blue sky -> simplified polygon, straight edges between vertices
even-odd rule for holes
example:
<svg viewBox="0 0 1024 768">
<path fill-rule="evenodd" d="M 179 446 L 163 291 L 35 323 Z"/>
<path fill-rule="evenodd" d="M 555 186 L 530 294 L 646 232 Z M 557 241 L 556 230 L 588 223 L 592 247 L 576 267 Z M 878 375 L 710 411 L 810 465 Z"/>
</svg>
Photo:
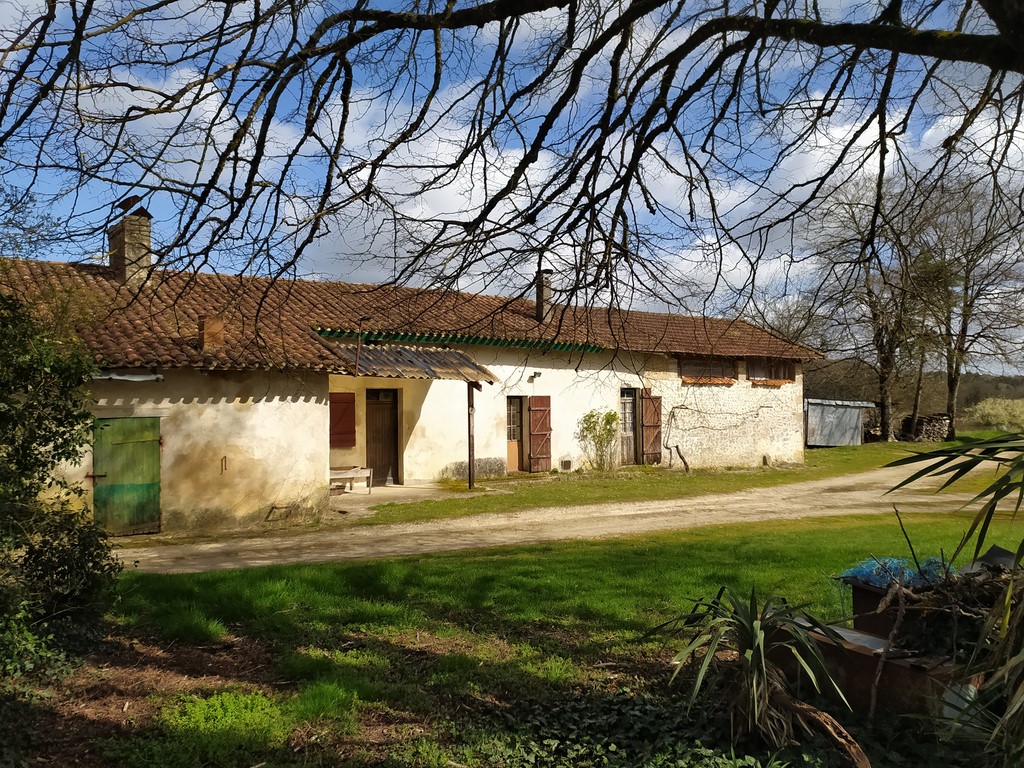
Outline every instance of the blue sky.
<svg viewBox="0 0 1024 768">
<path fill-rule="evenodd" d="M 239 37 L 205 60 L 173 61 L 187 39 L 214 27 L 224 11 L 243 22 L 260 7 L 251 0 L 225 5 L 188 0 L 161 7 L 149 21 L 95 37 L 86 44 L 86 59 L 96 65 L 96 89 L 80 92 L 78 103 L 91 120 L 83 133 L 51 135 L 38 147 L 54 114 L 41 111 L 5 149 L 9 184 L 26 184 L 35 166 L 93 162 L 92 179 L 80 184 L 73 171 L 41 170 L 33 181 L 50 214 L 69 224 L 64 253 L 75 260 L 103 251 L 101 230 L 113 202 L 126 193 L 161 187 L 147 197 L 158 241 L 186 231 L 188 243 L 202 244 L 217 224 L 222 226 L 222 247 L 207 267 L 266 270 L 288 258 L 294 227 L 317 211 L 316 191 L 328 168 L 325 146 L 338 135 L 342 112 L 337 95 L 328 99 L 305 137 L 305 108 L 318 75 L 332 74 L 333 59 L 314 64 L 279 94 L 275 114 L 256 108 L 257 121 L 237 150 L 238 159 L 217 172 L 215 165 L 256 96 L 245 81 L 263 70 L 249 66 L 232 86 L 230 71 L 192 89 L 204 71 L 230 64 L 244 49 L 253 61 L 279 49 L 294 22 L 287 17 L 262 26 L 253 38 Z M 758 282 L 772 282 L 801 267 L 790 257 L 801 239 L 801 225 L 751 235 L 773 197 L 778 215 L 799 204 L 808 191 L 803 185 L 829 164 L 863 122 L 880 85 L 866 70 L 835 103 L 831 116 L 780 158 L 779 151 L 807 128 L 811 108 L 761 114 L 749 88 L 734 105 L 736 122 L 718 125 L 713 157 L 702 144 L 707 127 L 731 82 L 727 79 L 698 95 L 645 156 L 641 171 L 651 199 L 635 190 L 629 197 L 643 254 L 679 292 L 674 298 L 692 310 L 729 306 L 730 297 L 750 289 L 752 257 L 758 258 Z M 411 253 L 410 238 L 427 238 L 439 219 L 464 217 L 505 181 L 522 158 L 546 110 L 560 95 L 572 55 L 549 78 L 550 87 L 523 101 L 516 121 L 495 134 L 486 152 L 435 178 L 437 168 L 453 161 L 473 126 L 470 106 L 502 34 L 497 25 L 441 37 L 444 67 L 440 89 L 425 122 L 377 174 L 373 187 L 400 215 L 397 231 L 381 206 L 354 199 L 328 222 L 324 236 L 310 245 L 295 272 L 371 282 L 392 277 Z M 433 75 L 432 42 L 428 34 L 412 51 L 398 50 L 354 63 L 351 107 L 337 173 L 352 172 L 351 183 L 335 190 L 329 202 L 337 203 L 367 180 L 367 172 L 357 168 L 406 127 Z M 555 122 L 552 136 L 516 191 L 498 206 L 491 219 L 513 224 L 540 191 L 564 178 L 559 175 L 607 102 L 613 40 L 586 70 L 580 87 Z M 462 287 L 505 293 L 528 283 L 536 262 L 530 246 L 544 241 L 544 225 L 572 212 L 556 200 L 541 217 L 534 239 L 494 228 L 487 242 L 464 251 Z M 923 94 L 902 135 L 892 138 L 910 160 L 924 164 L 970 105 L 957 102 L 958 91 L 972 93 L 982 75 L 974 68 L 948 66 L 946 80 Z M 671 4 L 634 27 L 624 62 L 655 60 L 673 47 L 709 12 L 707 3 Z M 546 45 L 565 31 L 565 12 L 553 11 L 525 20 L 514 40 L 507 90 L 529 81 L 543 64 Z M 812 49 L 789 47 L 773 60 L 760 92 L 781 102 L 802 82 L 811 98 L 824 92 L 836 64 L 805 75 Z M 195 97 L 188 112 L 149 115 L 130 124 L 118 150 L 105 158 L 98 138 L 112 130 L 102 119 L 160 104 L 161 96 L 182 89 Z M 622 129 L 610 135 L 597 188 L 608 187 L 636 144 L 630 124 L 655 91 L 657 80 L 639 91 Z M 130 43 L 125 31 L 167 44 L 157 53 L 171 62 L 129 66 L 115 63 Z M 220 186 L 203 211 L 228 220 L 200 225 L 178 215 L 200 181 L 212 179 Z M 546 243 L 546 261 L 567 275 L 573 271 L 583 231 L 571 231 Z M 906 57 L 895 85 L 889 125 L 897 123 L 920 78 L 921 62 Z M 879 159 L 869 132 L 851 146 L 841 177 L 874 173 Z M 252 167 L 261 196 L 244 221 L 230 219 L 229 197 Z M 11 40 L 34 10 L 33 2 L 0 0 L 0 27 Z M 819 4 L 825 19 L 864 20 L 875 16 L 880 4 L 840 2 Z M 684 90 L 706 67 L 709 52 L 703 48 L 681 65 L 672 92 Z M 146 169 L 138 160 L 148 141 L 168 137 L 172 149 L 161 166 Z M 983 145 L 999 133 L 998 114 L 983 114 L 963 143 Z M 136 2 L 109 1 L 99 5 L 96 29 Z M 336 3 L 324 2 L 294 25 L 307 34 Z M 452 273 L 441 254 L 425 264 L 418 282 Z M 583 8 L 594 20 L 620 7 L 612 3 L 590 3 Z M 685 175 L 696 162 L 704 177 L 695 188 Z M 520 252 L 510 265 L 496 266 L 504 248 Z M 924 26 L 942 27 L 947 3 Z M 634 302 L 658 305 L 658 295 L 633 297 Z M 711 201 L 701 184 L 713 190 L 718 217 L 711 217 Z M 666 34 L 658 24 L 679 10 Z M 875 69 L 886 60 L 880 54 L 864 64 Z M 590 39 L 582 33 L 573 43 L 579 49 Z M 259 148 L 264 157 L 256 166 L 249 163 Z M 266 243 L 263 256 L 248 241 Z M 926 6 L 906 3 L 908 15 Z M 626 102 L 612 99 L 618 116 Z M 580 186 L 569 184 L 566 201 Z M 1019 156 L 1016 137 L 1008 145 Z"/>
</svg>

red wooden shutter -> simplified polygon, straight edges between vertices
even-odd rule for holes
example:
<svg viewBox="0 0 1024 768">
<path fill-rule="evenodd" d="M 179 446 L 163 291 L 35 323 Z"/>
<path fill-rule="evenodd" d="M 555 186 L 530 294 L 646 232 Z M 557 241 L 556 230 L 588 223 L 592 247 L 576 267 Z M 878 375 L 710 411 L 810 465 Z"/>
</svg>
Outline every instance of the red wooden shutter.
<svg viewBox="0 0 1024 768">
<path fill-rule="evenodd" d="M 651 395 L 651 390 L 644 388 L 641 393 L 641 441 L 644 464 L 652 465 L 662 463 L 662 397 Z"/>
<path fill-rule="evenodd" d="M 530 437 L 529 472 L 545 472 L 551 470 L 551 409 L 549 396 L 530 396 L 528 402 Z"/>
<path fill-rule="evenodd" d="M 355 417 L 355 393 L 347 392 L 329 393 L 330 417 L 330 448 L 350 448 L 355 446 L 356 442 Z"/>
</svg>

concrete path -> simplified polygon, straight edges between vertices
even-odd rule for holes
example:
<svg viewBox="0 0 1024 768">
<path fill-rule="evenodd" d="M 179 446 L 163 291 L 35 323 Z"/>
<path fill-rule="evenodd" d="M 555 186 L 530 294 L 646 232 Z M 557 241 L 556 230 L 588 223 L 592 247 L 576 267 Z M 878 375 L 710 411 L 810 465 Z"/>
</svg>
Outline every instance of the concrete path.
<svg viewBox="0 0 1024 768">
<path fill-rule="evenodd" d="M 560 507 L 417 523 L 372 526 L 330 527 L 311 533 L 284 536 L 264 535 L 257 538 L 234 538 L 198 544 L 177 544 L 120 550 L 118 554 L 128 566 L 137 561 L 139 571 L 170 572 L 195 572 L 301 562 L 318 562 L 385 557 L 571 539 L 596 538 L 689 528 L 712 524 L 792 519 L 870 513 L 891 513 L 894 502 L 903 511 L 952 509 L 966 502 L 970 496 L 944 493 L 936 496 L 926 485 L 883 496 L 885 492 L 907 476 L 903 467 L 841 477 L 731 493 L 670 500 Z"/>
</svg>

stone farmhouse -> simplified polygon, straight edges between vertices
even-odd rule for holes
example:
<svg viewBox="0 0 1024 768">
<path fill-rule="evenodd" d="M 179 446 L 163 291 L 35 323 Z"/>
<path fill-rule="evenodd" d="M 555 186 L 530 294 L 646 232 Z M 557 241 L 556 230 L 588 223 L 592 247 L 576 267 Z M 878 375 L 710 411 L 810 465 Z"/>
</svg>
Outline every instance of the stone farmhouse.
<svg viewBox="0 0 1024 768">
<path fill-rule="evenodd" d="M 94 443 L 79 465 L 66 469 L 70 479 L 82 481 L 95 514 L 114 532 L 129 533 L 235 525 L 326 506 L 331 467 L 371 467 L 374 485 L 427 481 L 466 466 L 471 444 L 478 465 L 507 467 L 508 472 L 570 471 L 581 467 L 582 457 L 575 431 L 580 416 L 593 409 L 615 410 L 621 415 L 620 462 L 678 467 L 739 466 L 801 462 L 803 447 L 801 362 L 817 355 L 745 322 L 623 310 L 552 306 L 547 274 L 537 275 L 535 301 L 446 291 L 159 270 L 150 263 L 150 214 L 139 206 L 110 229 L 110 260 L 107 266 L 8 259 L 0 264 L 0 290 L 12 291 L 68 315 L 101 369 L 94 382 Z"/>
</svg>

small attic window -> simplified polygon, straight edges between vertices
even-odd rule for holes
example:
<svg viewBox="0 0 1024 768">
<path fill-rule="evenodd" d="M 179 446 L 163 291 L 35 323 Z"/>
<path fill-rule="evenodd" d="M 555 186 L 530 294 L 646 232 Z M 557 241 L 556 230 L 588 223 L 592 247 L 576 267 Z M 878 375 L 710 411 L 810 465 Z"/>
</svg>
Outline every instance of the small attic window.
<svg viewBox="0 0 1024 768">
<path fill-rule="evenodd" d="M 747 360 L 747 377 L 754 386 L 773 386 L 778 387 L 796 380 L 796 364 L 792 361 L 768 358 L 752 358 Z"/>
<path fill-rule="evenodd" d="M 713 385 L 730 385 L 736 382 L 736 366 L 735 361 L 727 358 L 716 358 L 689 356 L 679 356 L 678 361 L 678 369 L 680 378 L 683 384 Z"/>
</svg>

